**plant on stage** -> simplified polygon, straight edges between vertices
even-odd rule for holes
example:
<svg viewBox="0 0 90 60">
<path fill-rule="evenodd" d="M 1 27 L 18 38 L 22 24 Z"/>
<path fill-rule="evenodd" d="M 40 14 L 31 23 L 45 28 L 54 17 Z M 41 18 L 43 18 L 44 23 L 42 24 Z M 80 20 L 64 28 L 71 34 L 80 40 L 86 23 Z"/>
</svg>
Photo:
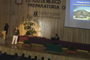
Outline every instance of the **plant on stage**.
<svg viewBox="0 0 90 60">
<path fill-rule="evenodd" d="M 69 49 L 67 50 L 73 51 L 77 51 L 76 48 L 75 48 L 70 45 L 66 47 Z"/>
<path fill-rule="evenodd" d="M 47 43 L 47 42 L 43 42 L 42 44 L 45 48 Z"/>
<path fill-rule="evenodd" d="M 67 52 L 69 53 L 73 53 L 76 54 L 77 50 L 76 48 L 71 46 L 72 45 L 69 45 L 67 46 L 68 50 Z"/>
<path fill-rule="evenodd" d="M 23 43 L 26 44 L 31 44 L 31 40 L 24 40 Z"/>
<path fill-rule="evenodd" d="M 26 31 L 26 35 L 32 35 L 37 32 L 35 30 L 34 27 L 35 24 L 31 22 L 30 23 L 30 18 L 31 18 L 28 14 L 26 18 L 24 16 L 23 18 L 23 22 L 24 28 L 27 32 Z"/>
<path fill-rule="evenodd" d="M 31 41 L 29 40 L 23 40 L 23 46 L 27 47 L 31 47 Z"/>
<path fill-rule="evenodd" d="M 42 45 L 43 45 L 43 49 L 46 50 L 46 46 L 47 42 L 43 42 Z"/>
</svg>

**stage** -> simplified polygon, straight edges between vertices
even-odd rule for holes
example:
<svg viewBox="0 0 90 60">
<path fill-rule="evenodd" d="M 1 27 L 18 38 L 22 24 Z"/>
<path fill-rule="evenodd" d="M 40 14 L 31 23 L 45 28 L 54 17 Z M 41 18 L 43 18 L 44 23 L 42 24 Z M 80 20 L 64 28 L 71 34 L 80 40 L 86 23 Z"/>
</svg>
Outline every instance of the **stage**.
<svg viewBox="0 0 90 60">
<path fill-rule="evenodd" d="M 16 45 L 13 45 L 11 44 L 12 38 L 8 38 L 6 41 L 6 44 L 0 44 L 0 49 L 2 52 L 2 53 L 6 52 L 8 54 L 15 55 L 13 54 L 18 53 L 19 57 L 20 56 L 24 53 L 27 58 L 30 54 L 33 59 L 36 55 L 38 58 L 39 59 L 42 57 L 46 58 L 44 59 L 47 60 L 49 58 L 52 60 L 90 60 L 90 54 L 86 53 L 88 52 L 79 51 L 75 54 L 71 54 L 67 53 L 67 49 L 63 48 L 61 56 L 60 54 L 53 53 L 49 53 L 44 50 L 43 49 L 43 45 L 37 44 L 32 43 L 32 47 L 28 48 L 30 47 L 25 47 L 21 45 L 23 44 L 20 43 Z"/>
</svg>

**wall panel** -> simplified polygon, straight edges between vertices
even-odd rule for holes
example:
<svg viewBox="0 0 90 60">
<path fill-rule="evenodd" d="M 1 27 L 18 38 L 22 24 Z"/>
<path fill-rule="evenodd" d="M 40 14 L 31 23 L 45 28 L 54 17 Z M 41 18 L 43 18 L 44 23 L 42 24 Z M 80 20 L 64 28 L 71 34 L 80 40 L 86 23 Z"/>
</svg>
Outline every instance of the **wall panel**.
<svg viewBox="0 0 90 60">
<path fill-rule="evenodd" d="M 19 26 L 21 24 L 23 17 L 23 16 L 27 16 L 28 14 L 32 17 L 31 20 L 34 20 L 40 25 L 42 33 L 42 37 L 45 37 L 51 39 L 49 38 L 56 36 L 54 35 L 58 33 L 59 36 L 61 40 L 66 41 L 76 42 L 90 44 L 90 30 L 86 29 L 70 28 L 68 28 L 64 26 L 65 18 L 65 10 L 62 9 L 63 4 L 65 7 L 66 3 L 66 0 L 61 0 L 61 4 L 58 4 L 59 6 L 59 9 L 42 8 L 38 7 L 32 7 L 28 6 L 28 2 L 25 1 L 27 0 L 23 0 L 23 4 L 21 5 L 17 5 L 15 4 L 15 0 L 0 0 L 0 30 L 3 30 L 5 23 L 8 23 L 9 25 L 9 30 L 8 37 L 12 37 L 12 32 L 15 27 L 15 26 Z M 35 17 L 34 14 L 35 11 L 37 11 L 39 15 L 38 17 Z M 61 14 L 56 16 L 51 14 L 52 13 L 59 13 Z M 50 18 L 53 17 L 60 17 L 60 19 L 56 18 Z M 41 4 L 45 4 L 45 3 L 39 3 Z M 20 32 L 21 31 L 23 32 L 21 28 Z M 53 4 L 53 5 L 57 5 L 57 4 Z M 47 4 L 49 3 L 46 3 L 46 5 Z M 50 17 L 45 17 L 48 16 Z M 38 2 L 37 4 L 39 4 Z"/>
</svg>

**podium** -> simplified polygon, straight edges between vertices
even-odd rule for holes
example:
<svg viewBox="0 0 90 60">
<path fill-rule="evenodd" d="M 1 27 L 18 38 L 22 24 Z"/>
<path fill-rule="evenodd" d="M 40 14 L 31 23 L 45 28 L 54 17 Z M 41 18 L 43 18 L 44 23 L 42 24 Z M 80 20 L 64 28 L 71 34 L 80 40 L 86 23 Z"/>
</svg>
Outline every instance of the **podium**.
<svg viewBox="0 0 90 60">
<path fill-rule="evenodd" d="M 49 52 L 62 54 L 62 45 L 58 44 L 59 45 L 51 44 L 46 44 L 46 52 Z"/>
</svg>

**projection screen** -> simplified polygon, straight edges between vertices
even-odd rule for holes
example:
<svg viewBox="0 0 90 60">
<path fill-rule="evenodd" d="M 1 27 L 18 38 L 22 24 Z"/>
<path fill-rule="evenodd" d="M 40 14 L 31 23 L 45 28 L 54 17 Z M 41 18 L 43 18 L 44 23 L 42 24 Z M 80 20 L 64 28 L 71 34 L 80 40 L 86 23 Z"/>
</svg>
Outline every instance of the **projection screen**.
<svg viewBox="0 0 90 60">
<path fill-rule="evenodd" d="M 90 29 L 90 0 L 66 0 L 66 6 L 65 19 L 65 27 L 72 27 L 79 28 Z"/>
</svg>

